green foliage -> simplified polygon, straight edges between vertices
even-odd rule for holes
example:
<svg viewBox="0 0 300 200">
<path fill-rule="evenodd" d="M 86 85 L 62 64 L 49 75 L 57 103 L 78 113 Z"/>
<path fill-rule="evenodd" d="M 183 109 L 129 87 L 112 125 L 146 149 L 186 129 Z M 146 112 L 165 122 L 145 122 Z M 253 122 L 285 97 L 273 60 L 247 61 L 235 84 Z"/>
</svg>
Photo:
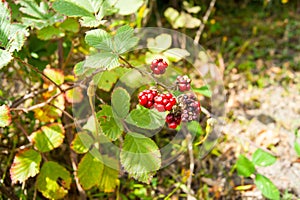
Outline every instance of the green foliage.
<svg viewBox="0 0 300 200">
<path fill-rule="evenodd" d="M 0 127 L 4 127 L 9 125 L 11 122 L 11 116 L 9 107 L 7 105 L 3 105 L 1 106 L 0 107 Z"/>
<path fill-rule="evenodd" d="M 248 177 L 254 173 L 255 172 L 255 168 L 253 164 L 249 159 L 242 155 L 240 155 L 236 163 L 237 171 L 240 176 L 243 176 Z"/>
<path fill-rule="evenodd" d="M 121 159 L 121 163 L 125 169 L 129 174 L 131 176 L 137 179 L 142 182 L 149 183 L 152 176 L 161 166 L 161 155 L 159 150 L 155 142 L 149 138 L 137 133 L 130 132 L 126 134 L 126 135 L 120 157 Z"/>
<path fill-rule="evenodd" d="M 164 113 L 159 112 L 155 110 L 151 110 L 143 108 L 139 109 L 136 109 L 132 110 L 128 116 L 126 117 L 125 121 L 130 124 L 144 129 L 148 129 L 148 130 L 161 128 L 164 124 L 165 123 L 164 119 L 166 114 Z"/>
<path fill-rule="evenodd" d="M 52 150 L 55 148 L 56 148 L 62 144 L 64 137 L 64 132 L 65 132 L 62 125 L 58 123 L 55 123 L 53 124 L 42 126 L 40 130 L 33 132 L 30 136 L 31 141 L 33 142 L 35 147 L 40 151 L 43 152 L 47 152 Z"/>
<path fill-rule="evenodd" d="M 64 197 L 68 192 L 68 190 L 70 187 L 72 179 L 71 180 L 70 174 L 66 169 L 57 163 L 52 161 L 49 161 L 44 163 L 41 169 L 40 173 L 37 178 L 37 188 L 46 198 L 53 199 L 60 199 Z"/>
<path fill-rule="evenodd" d="M 130 96 L 126 90 L 122 88 L 118 87 L 120 88 L 117 88 L 112 92 L 111 101 L 112 106 L 114 114 L 116 114 L 116 117 L 119 118 L 125 118 L 129 112 L 130 106 Z M 121 102 L 123 103 L 120 103 Z"/>
<path fill-rule="evenodd" d="M 252 156 L 252 161 L 254 165 L 261 166 L 266 167 L 264 166 L 269 166 L 275 163 L 277 158 L 272 155 L 266 152 L 261 149 L 257 149 Z"/>
<path fill-rule="evenodd" d="M 94 141 L 91 137 L 92 136 L 89 136 L 87 132 L 81 132 L 77 133 L 71 144 L 71 148 L 77 153 L 80 154 L 87 153 L 92 145 L 93 145 Z"/>
<path fill-rule="evenodd" d="M 104 168 L 103 161 L 99 159 L 101 158 L 100 154 L 99 156 L 92 155 L 91 153 L 88 153 L 84 155 L 84 156 L 81 160 L 78 166 L 77 177 L 78 175 L 79 181 L 80 183 L 85 190 L 87 190 L 96 185 L 98 185 L 99 181 L 101 178 L 101 174 Z M 94 148 L 93 152 L 97 151 Z"/>
<path fill-rule="evenodd" d="M 35 175 L 39 173 L 39 168 L 41 160 L 41 155 L 36 151 L 32 149 L 26 149 L 24 150 L 19 152 L 15 157 L 11 168 L 10 171 L 11 178 L 13 183 L 15 183 L 19 181 L 20 183 L 24 183 L 29 177 L 34 177 Z"/>
<path fill-rule="evenodd" d="M 255 178 L 255 183 L 258 188 L 259 189 L 261 190 L 264 196 L 270 199 L 274 200 L 278 200 L 280 199 L 280 195 L 279 191 L 275 185 L 266 177 L 262 175 L 258 174 L 257 174 Z"/>
</svg>

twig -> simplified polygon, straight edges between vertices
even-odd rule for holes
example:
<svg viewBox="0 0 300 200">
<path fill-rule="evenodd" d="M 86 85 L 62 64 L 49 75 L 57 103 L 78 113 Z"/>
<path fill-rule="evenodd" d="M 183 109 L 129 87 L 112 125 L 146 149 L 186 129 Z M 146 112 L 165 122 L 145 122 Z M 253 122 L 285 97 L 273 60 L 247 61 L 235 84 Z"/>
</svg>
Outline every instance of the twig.
<svg viewBox="0 0 300 200">
<path fill-rule="evenodd" d="M 214 6 L 216 2 L 216 0 L 211 0 L 209 7 L 206 12 L 203 18 L 202 23 L 201 23 L 194 39 L 194 43 L 198 44 L 200 40 L 201 35 L 205 27 L 205 23 L 206 24 Z"/>
<path fill-rule="evenodd" d="M 195 162 L 194 158 L 193 149 L 193 143 L 192 136 L 188 131 L 188 133 L 186 137 L 188 148 L 188 152 L 190 160 L 189 169 L 189 175 L 187 180 L 188 198 L 189 200 L 192 197 L 193 191 L 191 187 L 192 181 L 192 177 L 194 173 Z M 184 127 L 185 129 L 187 128 L 185 127 Z"/>
<path fill-rule="evenodd" d="M 46 75 L 42 72 L 30 64 L 24 61 L 17 57 L 15 57 L 16 60 L 22 63 L 22 64 L 27 66 L 34 70 L 36 72 L 40 74 L 45 78 L 51 82 L 53 84 L 62 92 L 64 91 L 62 88 L 51 79 Z"/>
<path fill-rule="evenodd" d="M 63 71 L 69 62 L 71 58 L 73 52 L 74 46 L 74 42 L 72 41 L 71 47 L 67 56 L 67 57 L 62 66 L 62 69 Z"/>
<path fill-rule="evenodd" d="M 28 94 L 26 94 L 18 99 L 14 101 L 10 107 L 11 108 L 15 108 L 17 107 L 28 99 L 32 98 L 47 91 L 49 89 L 47 88 L 37 91 L 34 91 Z"/>
<path fill-rule="evenodd" d="M 28 133 L 27 132 L 23 127 L 18 121 L 19 120 L 16 120 L 14 121 L 17 126 L 26 137 L 29 141 L 30 143 L 31 141 L 31 140 Z"/>
<path fill-rule="evenodd" d="M 62 112 L 68 117 L 72 120 L 75 121 L 75 120 L 71 114 L 70 114 L 66 111 L 51 103 L 49 103 L 49 105 L 61 111 Z"/>
</svg>

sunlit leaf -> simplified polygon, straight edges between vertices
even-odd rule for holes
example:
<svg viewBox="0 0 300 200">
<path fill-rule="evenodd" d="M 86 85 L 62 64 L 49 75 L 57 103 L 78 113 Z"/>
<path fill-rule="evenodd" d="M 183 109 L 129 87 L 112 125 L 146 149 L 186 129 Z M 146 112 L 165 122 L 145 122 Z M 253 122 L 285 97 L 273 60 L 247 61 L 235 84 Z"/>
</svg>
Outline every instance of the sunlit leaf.
<svg viewBox="0 0 300 200">
<path fill-rule="evenodd" d="M 99 156 L 94 156 L 94 154 L 88 153 L 84 155 L 84 156 L 81 160 L 78 166 L 77 176 L 79 180 L 80 183 L 85 190 L 89 189 L 94 186 L 98 184 L 100 179 L 101 179 L 101 175 L 104 167 L 103 162 L 101 159 L 101 155 L 99 153 Z M 94 149 L 94 153 L 96 153 L 96 151 L 98 150 Z M 100 155 L 100 159 L 99 157 Z"/>
<path fill-rule="evenodd" d="M 155 38 L 151 38 L 147 39 L 147 46 L 151 52 L 158 53 L 163 51 L 171 47 L 172 42 L 172 38 L 171 35 L 167 34 L 163 34 L 159 35 Z"/>
<path fill-rule="evenodd" d="M 144 182 L 149 183 L 154 173 L 160 168 L 161 164 L 161 155 L 159 150 L 157 146 L 154 141 L 140 134 L 131 132 L 126 134 L 122 150 L 120 155 L 121 163 L 126 171 L 130 174 L 129 175 L 138 180 Z"/>
<path fill-rule="evenodd" d="M 118 12 L 118 14 L 123 15 L 128 15 L 136 12 L 142 5 L 144 1 L 142 0 L 132 0 L 129 2 L 126 0 L 118 0 L 114 6 L 115 7 L 119 9 Z"/>
<path fill-rule="evenodd" d="M 48 40 L 58 38 L 64 37 L 65 35 L 65 33 L 60 29 L 53 26 L 49 26 L 45 27 L 37 31 L 37 37 L 42 40 Z"/>
<path fill-rule="evenodd" d="M 61 85 L 64 81 L 64 75 L 62 71 L 62 70 L 50 68 L 45 68 L 43 72 L 46 76 L 50 78 L 50 79 L 58 85 Z M 45 78 L 45 82 L 50 83 L 50 81 L 46 79 Z"/>
<path fill-rule="evenodd" d="M 126 52 L 137 45 L 138 41 L 138 37 L 134 37 L 134 30 L 130 26 L 126 25 L 124 26 L 123 26 L 118 29 L 117 30 L 115 37 L 114 35 L 114 40 L 116 48 L 116 51 L 120 54 L 122 54 Z"/>
<path fill-rule="evenodd" d="M 73 140 L 71 144 L 71 147 L 76 153 L 81 154 L 88 152 L 88 151 L 93 144 L 94 142 L 93 138 L 87 133 L 85 132 L 80 132 L 76 134 L 74 139 Z"/>
<path fill-rule="evenodd" d="M 260 174 L 256 174 L 255 181 L 255 183 L 258 189 L 261 190 L 262 194 L 266 197 L 273 200 L 279 200 L 280 198 L 280 193 L 276 186 L 266 177 Z"/>
<path fill-rule="evenodd" d="M 77 2 L 75 2 L 68 0 L 57 0 L 52 4 L 53 9 L 59 13 L 72 17 L 90 16 L 91 17 L 93 16 L 92 13 L 87 10 L 82 6 L 77 4 Z"/>
<path fill-rule="evenodd" d="M 113 51 L 114 49 L 112 42 L 111 36 L 105 30 L 99 29 L 95 29 L 86 32 L 85 40 L 87 44 L 96 48 L 99 49 L 106 51 Z"/>
<path fill-rule="evenodd" d="M 116 122 L 112 111 L 112 107 L 108 105 L 104 105 L 100 107 L 103 108 L 97 114 L 97 118 L 99 119 L 101 128 L 103 132 L 109 139 L 114 140 L 118 139 L 118 137 L 122 134 L 123 130 L 123 128 L 122 126 L 117 124 L 117 122 Z"/>
<path fill-rule="evenodd" d="M 189 56 L 190 54 L 187 50 L 183 49 L 175 48 L 171 48 L 173 49 L 169 49 L 163 52 L 163 53 L 169 60 L 173 62 L 177 62 L 182 59 Z"/>
<path fill-rule="evenodd" d="M 69 189 L 72 181 L 70 174 L 65 168 L 57 163 L 52 161 L 49 161 L 44 163 L 41 169 L 41 171 L 37 178 L 36 186 L 38 190 L 42 193 L 44 197 L 51 199 L 60 199 L 67 195 Z"/>
<path fill-rule="evenodd" d="M 257 149 L 252 156 L 252 160 L 253 164 L 260 166 L 269 166 L 275 163 L 276 161 L 276 157 L 266 152 L 261 149 Z"/>
<path fill-rule="evenodd" d="M 255 172 L 255 168 L 253 164 L 249 159 L 242 155 L 240 155 L 236 163 L 236 164 L 238 175 L 246 177 L 248 177 L 254 173 Z"/>
<path fill-rule="evenodd" d="M 4 127 L 9 125 L 11 122 L 11 116 L 9 107 L 7 105 L 3 105 L 1 106 L 0 107 L 0 127 Z"/>
<path fill-rule="evenodd" d="M 165 123 L 165 118 L 166 114 L 162 112 L 158 112 L 158 111 L 154 109 L 153 110 L 147 109 L 142 109 L 144 108 L 140 109 L 136 109 L 132 110 L 128 116 L 126 117 L 125 121 L 130 124 L 140 128 L 147 129 L 151 130 L 161 128 Z"/>
<path fill-rule="evenodd" d="M 80 103 L 83 99 L 84 97 L 82 93 L 82 89 L 78 87 L 76 88 L 74 88 L 65 92 L 65 97 L 67 101 L 67 102 L 72 103 Z"/>
<path fill-rule="evenodd" d="M 41 160 L 41 155 L 36 151 L 32 149 L 25 149 L 16 154 L 16 155 L 10 170 L 11 180 L 12 178 L 12 183 L 17 183 L 18 181 L 21 183 L 25 182 L 29 177 L 34 177 L 39 171 L 40 164 Z"/>
<path fill-rule="evenodd" d="M 53 123 L 53 124 L 42 126 L 40 130 L 37 131 L 32 133 L 30 136 L 30 138 L 34 145 L 38 150 L 42 152 L 46 152 L 58 147 L 59 146 L 62 144 L 64 137 L 64 129 L 62 125 L 58 123 Z"/>
<path fill-rule="evenodd" d="M 97 68 L 112 69 L 118 67 L 120 64 L 118 55 L 110 52 L 104 52 L 100 53 L 97 53 L 90 56 L 86 59 L 84 66 L 90 68 Z"/>
<path fill-rule="evenodd" d="M 109 192 L 113 192 L 117 185 L 118 176 L 119 172 L 119 163 L 117 160 L 107 156 L 108 155 L 104 155 L 103 158 L 104 163 L 104 167 L 102 172 L 101 177 L 98 184 L 99 186 L 100 191 Z"/>
</svg>

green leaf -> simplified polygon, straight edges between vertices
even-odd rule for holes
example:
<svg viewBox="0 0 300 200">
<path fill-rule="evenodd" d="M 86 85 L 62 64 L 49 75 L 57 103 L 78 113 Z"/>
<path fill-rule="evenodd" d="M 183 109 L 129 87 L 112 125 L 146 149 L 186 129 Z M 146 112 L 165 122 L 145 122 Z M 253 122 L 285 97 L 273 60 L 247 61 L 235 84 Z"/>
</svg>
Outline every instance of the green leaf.
<svg viewBox="0 0 300 200">
<path fill-rule="evenodd" d="M 280 198 L 280 193 L 276 186 L 266 177 L 260 174 L 257 174 L 255 178 L 255 183 L 257 187 L 262 193 L 264 196 L 270 199 L 275 200 L 279 200 Z"/>
<path fill-rule="evenodd" d="M 19 181 L 20 183 L 24 183 L 29 177 L 34 177 L 39 171 L 40 164 L 41 160 L 41 156 L 39 153 L 32 149 L 25 149 L 16 154 L 12 165 L 10 170 L 11 180 L 12 178 L 12 183 L 16 183 Z"/>
<path fill-rule="evenodd" d="M 99 180 L 100 178 L 101 180 L 101 175 L 104 167 L 103 162 L 102 160 L 99 160 L 99 156 L 97 156 L 97 157 L 90 153 L 87 153 L 81 160 L 78 166 L 78 168 L 77 175 L 80 183 L 85 190 L 87 190 L 94 186 L 98 184 Z M 94 149 L 93 148 L 94 153 L 98 153 L 96 151 L 98 150 Z M 101 159 L 101 154 L 100 157 Z"/>
<path fill-rule="evenodd" d="M 255 168 L 253 164 L 249 159 L 242 155 L 240 155 L 236 163 L 236 164 L 238 175 L 246 177 L 248 177 L 254 173 L 255 172 Z"/>
<path fill-rule="evenodd" d="M 49 9 L 50 10 L 48 3 L 43 1 L 38 5 L 35 1 L 31 0 L 22 0 L 18 1 L 21 6 L 20 11 L 26 15 L 22 18 L 22 20 L 23 24 L 27 26 L 31 26 L 35 28 L 40 29 L 47 26 L 52 25 L 57 22 L 63 20 L 63 16 L 54 13 L 50 11 L 49 13 Z"/>
<path fill-rule="evenodd" d="M 117 54 L 114 54 L 110 52 L 103 52 L 101 53 L 97 53 L 92 55 L 88 57 L 87 58 L 85 62 L 84 67 L 93 68 L 97 68 L 112 69 L 117 67 L 120 65 L 119 60 L 119 58 Z"/>
<path fill-rule="evenodd" d="M 160 128 L 165 124 L 165 119 L 166 113 L 162 112 L 158 112 L 157 110 L 153 109 L 153 110 L 141 108 L 142 109 L 136 109 L 132 110 L 128 116 L 126 117 L 125 121 L 130 124 L 144 129 L 152 130 Z"/>
<path fill-rule="evenodd" d="M 18 24 L 14 24 L 10 25 L 10 35 L 9 37 L 11 38 L 7 46 L 7 48 L 12 54 L 12 52 L 21 50 L 21 49 L 23 46 L 27 36 L 29 35 L 28 31 L 27 31 L 25 26 Z"/>
<path fill-rule="evenodd" d="M 210 88 L 209 89 L 208 85 L 204 85 L 206 86 L 203 86 L 199 88 L 193 88 L 193 91 L 201 94 L 207 97 L 211 98 L 212 96 L 212 94 Z"/>
<path fill-rule="evenodd" d="M 64 129 L 62 125 L 58 123 L 53 123 L 53 124 L 42 126 L 40 130 L 37 131 L 32 133 L 30 136 L 31 141 L 33 142 L 35 147 L 40 151 L 43 152 L 47 152 L 61 145 L 64 139 Z"/>
<path fill-rule="evenodd" d="M 164 13 L 164 15 L 171 25 L 173 26 L 173 25 L 178 17 L 179 17 L 179 12 L 175 9 L 171 7 L 170 7 L 166 9 Z"/>
<path fill-rule="evenodd" d="M 137 133 L 130 132 L 126 135 L 123 146 L 120 156 L 121 160 L 121 164 L 123 165 L 125 170 L 129 173 L 129 175 L 138 180 L 147 183 L 149 183 L 154 173 L 160 168 L 161 164 L 161 155 L 159 150 L 155 142 L 149 138 Z"/>
<path fill-rule="evenodd" d="M 101 50 L 108 51 L 108 52 L 113 51 L 114 47 L 113 49 L 112 39 L 110 35 L 105 31 L 101 29 L 95 29 L 86 32 L 85 40 L 87 44 Z"/>
<path fill-rule="evenodd" d="M 60 29 L 53 26 L 48 26 L 46 27 L 45 27 L 37 31 L 37 37 L 42 40 L 48 40 L 58 38 L 64 37 L 65 35 L 65 33 L 61 30 Z"/>
<path fill-rule="evenodd" d="M 80 61 L 82 62 L 79 62 L 75 65 L 73 70 L 76 77 L 78 77 L 84 74 L 85 70 L 86 71 L 84 67 L 84 61 Z"/>
<path fill-rule="evenodd" d="M 172 24 L 173 28 L 177 29 L 178 28 L 189 28 L 191 29 L 196 28 L 200 26 L 201 22 L 198 18 L 196 18 L 189 14 L 184 12 L 181 12 L 179 16 L 176 20 L 175 23 Z"/>
<path fill-rule="evenodd" d="M 266 152 L 261 149 L 257 149 L 252 156 L 252 162 L 254 165 L 261 166 L 269 166 L 275 163 L 277 158 L 272 155 Z"/>
<path fill-rule="evenodd" d="M 80 132 L 78 133 L 77 133 L 71 144 L 71 147 L 76 153 L 81 154 L 88 152 L 88 151 L 93 144 L 94 142 L 93 138 L 87 133 L 85 132 Z"/>
<path fill-rule="evenodd" d="M 100 25 L 105 23 L 107 21 L 105 20 L 100 20 L 93 16 L 94 17 L 82 17 L 79 22 L 80 22 L 81 26 L 86 27 L 98 27 Z"/>
<path fill-rule="evenodd" d="M 72 18 L 67 18 L 64 22 L 59 25 L 59 27 L 66 31 L 71 31 L 69 32 L 77 33 L 79 30 L 80 26 L 78 22 L 76 22 L 78 21 Z"/>
<path fill-rule="evenodd" d="M 147 39 L 147 46 L 149 49 L 151 51 L 155 53 L 159 53 L 171 47 L 172 42 L 172 38 L 171 35 L 167 34 L 161 34 L 154 39 L 154 38 L 151 38 Z"/>
<path fill-rule="evenodd" d="M 119 9 L 118 12 L 118 14 L 123 15 L 128 15 L 134 13 L 142 6 L 144 1 L 142 0 L 132 0 L 129 2 L 126 0 L 118 0 L 116 4 L 115 3 L 114 7 Z"/>
<path fill-rule="evenodd" d="M 62 70 L 58 69 L 49 68 L 45 68 L 43 71 L 44 74 L 48 77 L 54 82 L 58 85 L 61 85 L 64 81 L 64 75 Z M 50 80 L 46 80 L 44 81 L 48 81 Z"/>
<path fill-rule="evenodd" d="M 190 55 L 190 54 L 187 50 L 183 49 L 175 48 L 171 48 L 173 49 L 169 49 L 164 52 L 163 51 L 163 55 L 167 57 L 168 59 L 169 60 L 173 62 L 177 62 L 186 57 Z"/>
<path fill-rule="evenodd" d="M 99 11 L 101 4 L 103 4 L 103 0 L 69 0 L 69 1 L 77 4 L 78 5 L 91 13 L 95 13 Z"/>
<path fill-rule="evenodd" d="M 79 5 L 72 1 L 68 0 L 56 0 L 53 4 L 53 9 L 59 13 L 72 17 L 80 17 L 84 16 L 91 17 L 94 15 L 83 7 Z"/>
<path fill-rule="evenodd" d="M 3 105 L 1 106 L 0 107 L 0 127 L 4 127 L 8 126 L 11 122 L 11 116 L 9 107 L 7 105 Z"/>
<path fill-rule="evenodd" d="M 100 191 L 103 191 L 107 193 L 109 192 L 113 192 L 117 185 L 118 176 L 119 172 L 119 164 L 117 160 L 109 157 L 106 155 L 103 156 L 104 163 L 109 163 L 109 165 L 104 165 L 103 171 L 102 172 L 101 177 L 98 184 L 99 186 Z"/>
<path fill-rule="evenodd" d="M 95 121 L 93 115 L 91 115 L 88 119 L 87 123 L 83 126 L 83 129 L 90 131 L 91 133 L 95 133 L 96 132 L 96 128 Z"/>
<path fill-rule="evenodd" d="M 296 140 L 294 143 L 294 148 L 296 152 L 298 157 L 300 157 L 300 145 Z"/>
<path fill-rule="evenodd" d="M 107 92 L 109 92 L 118 79 L 118 77 L 119 77 L 117 73 L 111 70 L 112 71 L 105 71 L 99 74 L 99 77 L 98 88 L 103 90 Z"/>
<path fill-rule="evenodd" d="M 126 26 L 123 26 L 118 29 L 114 38 L 114 40 L 116 48 L 116 52 L 119 52 L 117 53 L 122 54 L 129 50 L 137 45 L 138 41 L 138 37 L 134 37 L 134 32 L 133 28 L 128 25 L 124 25 Z"/>
<path fill-rule="evenodd" d="M 115 89 L 114 90 L 111 97 L 111 102 L 113 110 L 114 113 L 120 118 L 124 118 L 128 115 L 130 107 L 130 96 L 126 90 L 123 88 L 119 87 Z"/>
<path fill-rule="evenodd" d="M 112 107 L 108 105 L 105 105 L 101 106 L 102 110 L 97 113 L 97 118 L 99 119 L 101 128 L 105 136 L 114 141 L 115 140 L 121 135 L 123 131 L 123 127 L 120 125 L 118 125 L 114 118 L 113 112 L 112 111 Z"/>
<path fill-rule="evenodd" d="M 42 193 L 44 197 L 51 199 L 60 199 L 64 197 L 68 192 L 68 190 L 70 187 L 72 180 L 70 176 L 70 173 L 63 167 L 57 163 L 52 161 L 48 161 L 43 164 L 40 174 L 38 175 L 36 185 L 38 190 Z"/>
</svg>

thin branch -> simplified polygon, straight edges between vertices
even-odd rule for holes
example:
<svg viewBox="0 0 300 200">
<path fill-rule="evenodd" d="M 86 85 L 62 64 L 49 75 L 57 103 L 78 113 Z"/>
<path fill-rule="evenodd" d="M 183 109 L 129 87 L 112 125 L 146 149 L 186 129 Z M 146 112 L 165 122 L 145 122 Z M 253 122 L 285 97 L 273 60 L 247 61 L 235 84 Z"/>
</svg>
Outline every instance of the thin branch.
<svg viewBox="0 0 300 200">
<path fill-rule="evenodd" d="M 17 107 L 24 102 L 29 99 L 34 97 L 47 91 L 49 89 L 47 88 L 37 91 L 32 91 L 31 93 L 27 94 L 26 94 L 18 99 L 14 101 L 10 107 L 11 108 L 15 108 Z"/>
<path fill-rule="evenodd" d="M 194 39 L 194 43 L 198 44 L 200 40 L 200 38 L 207 22 L 209 17 L 216 2 L 216 0 L 211 0 L 209 7 L 205 14 L 203 18 L 202 23 L 201 23 L 199 28 Z"/>
<path fill-rule="evenodd" d="M 53 84 L 62 92 L 64 91 L 61 87 L 46 75 L 41 71 L 36 68 L 30 64 L 17 57 L 15 57 L 16 60 L 22 63 L 22 64 L 27 66 L 34 70 L 36 72 L 40 74 L 45 78 L 51 82 Z"/>
<path fill-rule="evenodd" d="M 157 26 L 160 27 L 162 27 L 162 24 L 160 15 L 158 11 L 157 0 L 152 0 L 153 2 L 153 9 L 155 14 Z"/>
<path fill-rule="evenodd" d="M 49 105 L 59 110 L 64 113 L 67 117 L 74 121 L 75 121 L 75 120 L 71 114 L 70 114 L 66 111 L 51 103 L 49 103 Z"/>
<path fill-rule="evenodd" d="M 69 62 L 71 58 L 73 52 L 74 46 L 74 42 L 72 41 L 71 47 L 67 56 L 67 57 L 62 66 L 62 69 L 63 71 Z"/>
</svg>

